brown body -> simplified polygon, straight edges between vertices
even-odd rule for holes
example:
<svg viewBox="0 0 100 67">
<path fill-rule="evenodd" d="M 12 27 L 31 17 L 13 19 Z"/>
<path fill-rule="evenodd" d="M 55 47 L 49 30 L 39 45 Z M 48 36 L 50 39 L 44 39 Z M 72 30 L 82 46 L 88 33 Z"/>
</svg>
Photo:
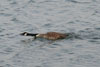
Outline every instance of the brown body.
<svg viewBox="0 0 100 67">
<path fill-rule="evenodd" d="M 43 38 L 51 40 L 63 39 L 66 38 L 67 35 L 62 33 L 54 32 L 48 32 L 44 34 L 35 34 L 24 32 L 25 33 L 21 33 L 21 35 L 28 36 L 35 36 L 35 38 Z"/>
<path fill-rule="evenodd" d="M 56 32 L 49 32 L 45 34 L 40 34 L 36 35 L 36 37 L 47 38 L 45 39 L 53 40 L 62 39 L 66 37 L 66 34 L 64 34 Z"/>
</svg>

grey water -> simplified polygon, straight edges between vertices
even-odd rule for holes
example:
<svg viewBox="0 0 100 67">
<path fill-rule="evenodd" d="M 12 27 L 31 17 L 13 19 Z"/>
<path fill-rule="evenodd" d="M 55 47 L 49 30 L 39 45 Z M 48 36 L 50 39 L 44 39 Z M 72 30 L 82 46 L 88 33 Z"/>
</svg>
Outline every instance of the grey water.
<svg viewBox="0 0 100 67">
<path fill-rule="evenodd" d="M 0 67 L 100 67 L 100 0 L 0 0 Z M 23 32 L 40 33 L 44 33 L 49 32 L 52 31 L 66 33 L 72 33 L 71 37 L 62 40 L 58 40 L 51 43 L 51 41 L 43 39 L 44 40 L 40 39 L 32 40 L 33 39 L 32 37 L 28 37 L 20 36 L 19 34 Z"/>
</svg>

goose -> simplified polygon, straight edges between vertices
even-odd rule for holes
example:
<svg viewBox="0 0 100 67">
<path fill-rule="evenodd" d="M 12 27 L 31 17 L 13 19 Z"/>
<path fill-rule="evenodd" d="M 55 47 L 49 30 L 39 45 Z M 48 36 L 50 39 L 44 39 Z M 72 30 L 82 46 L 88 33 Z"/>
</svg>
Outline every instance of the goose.
<svg viewBox="0 0 100 67">
<path fill-rule="evenodd" d="M 57 32 L 53 32 L 41 33 L 34 33 L 36 34 L 32 33 L 24 32 L 22 33 L 21 34 L 21 35 L 26 36 L 32 36 L 36 38 L 34 39 L 39 38 L 44 38 L 50 40 L 51 40 L 64 39 L 65 38 L 69 35 L 67 34 Z"/>
</svg>

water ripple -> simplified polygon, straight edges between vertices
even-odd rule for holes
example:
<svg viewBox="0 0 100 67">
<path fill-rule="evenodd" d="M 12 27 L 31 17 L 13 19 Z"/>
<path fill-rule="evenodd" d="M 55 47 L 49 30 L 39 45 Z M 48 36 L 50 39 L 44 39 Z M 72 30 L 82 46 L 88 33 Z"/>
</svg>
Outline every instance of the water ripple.
<svg viewBox="0 0 100 67">
<path fill-rule="evenodd" d="M 25 1 L 19 0 L 0 0 L 0 60 L 0 66 L 3 67 L 100 67 L 100 52 L 99 54 L 100 48 L 99 50 L 100 44 L 100 22 L 99 24 L 100 18 L 99 20 L 100 9 L 99 5 L 100 1 L 94 0 L 23 0 Z M 54 31 L 65 33 L 70 35 L 65 39 L 59 40 L 58 40 L 54 42 L 49 41 L 51 40 L 41 39 L 32 40 L 31 41 L 32 37 L 27 37 L 23 36 L 23 37 L 18 34 L 25 31 L 33 33 L 43 33 L 53 31 Z"/>
<path fill-rule="evenodd" d="M 0 16 L 12 16 L 12 14 L 2 13 L 0 13 Z"/>
</svg>

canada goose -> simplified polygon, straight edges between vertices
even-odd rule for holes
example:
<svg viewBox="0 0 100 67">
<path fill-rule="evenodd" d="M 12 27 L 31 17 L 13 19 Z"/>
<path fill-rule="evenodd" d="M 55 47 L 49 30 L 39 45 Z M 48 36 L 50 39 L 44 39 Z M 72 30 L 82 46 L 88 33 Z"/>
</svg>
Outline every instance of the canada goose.
<svg viewBox="0 0 100 67">
<path fill-rule="evenodd" d="M 34 36 L 36 38 L 34 39 L 39 38 L 43 38 L 51 40 L 63 39 L 67 37 L 68 35 L 63 33 L 53 32 L 49 32 L 42 34 L 37 33 L 37 34 L 30 33 L 26 32 L 22 33 L 21 34 L 21 35 L 26 36 Z"/>
</svg>

